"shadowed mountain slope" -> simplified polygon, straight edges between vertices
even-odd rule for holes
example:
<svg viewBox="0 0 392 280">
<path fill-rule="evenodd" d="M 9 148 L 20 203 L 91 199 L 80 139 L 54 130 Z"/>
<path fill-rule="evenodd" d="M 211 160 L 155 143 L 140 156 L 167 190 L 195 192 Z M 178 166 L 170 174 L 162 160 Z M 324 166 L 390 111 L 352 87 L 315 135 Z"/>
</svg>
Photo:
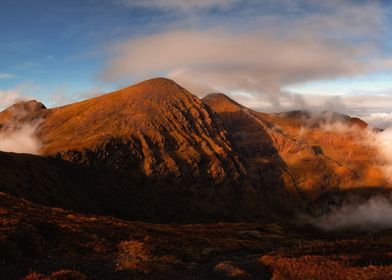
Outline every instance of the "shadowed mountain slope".
<svg viewBox="0 0 392 280">
<path fill-rule="evenodd" d="M 148 208 L 144 208 L 140 205 L 136 203 L 130 204 L 131 192 L 135 190 L 135 186 L 129 181 L 119 179 L 113 173 L 101 172 L 93 168 L 88 168 L 81 166 L 75 165 L 60 159 L 49 158 L 27 154 L 5 153 L 0 151 L 0 187 L 1 191 L 36 202 L 37 203 L 49 206 L 75 210 L 87 213 L 106 214 L 112 214 L 120 217 L 124 217 L 136 219 L 143 217 L 153 217 L 156 210 L 153 204 Z"/>
</svg>

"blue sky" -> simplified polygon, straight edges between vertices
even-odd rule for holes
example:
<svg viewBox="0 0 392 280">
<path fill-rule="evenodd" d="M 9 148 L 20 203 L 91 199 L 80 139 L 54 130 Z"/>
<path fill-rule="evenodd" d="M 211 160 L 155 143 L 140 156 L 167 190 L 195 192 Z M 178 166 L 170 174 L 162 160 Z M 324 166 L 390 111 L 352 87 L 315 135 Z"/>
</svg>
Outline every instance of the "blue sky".
<svg viewBox="0 0 392 280">
<path fill-rule="evenodd" d="M 96 4 L 92 1 L 22 1 L 10 1 L 6 0 L 0 2 L 0 32 L 2 39 L 0 45 L 0 72 L 10 74 L 6 77 L 0 80 L 0 89 L 7 89 L 17 87 L 21 85 L 29 85 L 33 92 L 25 93 L 51 102 L 51 94 L 71 95 L 80 92 L 87 92 L 98 87 L 109 88 L 114 85 L 100 82 L 96 77 L 97 73 L 103 66 L 106 55 L 104 49 L 111 41 L 118 40 L 123 36 L 129 36 L 137 33 L 151 15 L 137 9 L 125 9 L 121 6 L 106 3 Z"/>
<path fill-rule="evenodd" d="M 211 91 L 223 91 L 239 101 L 253 107 L 266 104 L 279 111 L 288 103 L 292 107 L 302 107 L 316 99 L 314 95 L 350 97 L 350 104 L 356 105 L 352 96 L 365 96 L 369 102 L 381 95 L 389 97 L 392 92 L 391 18 L 389 1 L 341 0 L 322 1 L 318 0 L 192 0 L 186 1 L 174 0 L 1 0 L 0 6 L 0 99 L 3 107 L 19 98 L 36 98 L 51 106 L 61 105 L 129 85 L 143 79 L 156 76 L 168 76 L 201 96 Z"/>
</svg>

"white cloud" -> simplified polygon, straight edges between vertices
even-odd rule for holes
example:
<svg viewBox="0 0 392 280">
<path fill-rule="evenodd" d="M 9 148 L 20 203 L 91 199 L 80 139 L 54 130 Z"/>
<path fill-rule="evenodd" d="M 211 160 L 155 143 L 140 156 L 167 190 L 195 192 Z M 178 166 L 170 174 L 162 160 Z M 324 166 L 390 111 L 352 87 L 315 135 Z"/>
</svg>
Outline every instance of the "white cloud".
<svg viewBox="0 0 392 280">
<path fill-rule="evenodd" d="M 25 124 L 18 128 L 0 133 L 0 151 L 8 152 L 23 153 L 38 154 L 40 149 L 42 145 L 38 138 L 36 137 L 35 132 L 40 122 L 34 122 L 34 124 Z"/>
<path fill-rule="evenodd" d="M 26 98 L 28 97 L 23 96 L 18 87 L 14 89 L 4 90 L 0 90 L 0 109 L 4 109 L 4 108 L 9 106 L 17 102 L 28 99 Z"/>
<path fill-rule="evenodd" d="M 387 180 L 392 184 L 392 144 L 391 146 L 392 140 L 392 128 L 390 128 L 378 133 L 372 132 L 368 132 L 368 144 L 376 148 L 379 154 L 379 156 L 383 161 L 382 165 L 381 167 L 384 173 Z"/>
<path fill-rule="evenodd" d="M 324 1 L 316 0 L 294 1 L 265 1 L 242 1 L 241 11 L 236 11 L 236 16 L 222 18 L 201 13 L 191 17 L 191 23 L 182 21 L 162 24 L 164 32 L 129 39 L 110 47 L 110 58 L 101 76 L 104 80 L 117 81 L 129 78 L 143 79 L 158 75 L 163 75 L 174 79 L 196 94 L 203 95 L 211 91 L 223 91 L 233 96 L 238 96 L 238 92 L 251 93 L 256 104 L 266 100 L 277 107 L 286 102 L 294 102 L 299 106 L 303 106 L 304 99 L 298 94 L 287 92 L 284 88 L 290 85 L 322 80 L 328 80 L 375 72 L 391 68 L 390 58 L 383 56 L 378 39 L 383 35 L 383 11 L 375 1 Z M 197 3 L 208 6 L 214 4 L 218 5 L 222 1 L 168 1 L 142 1 L 147 5 L 157 5 L 161 7 L 176 7 L 181 10 L 180 5 L 191 7 Z M 128 1 L 137 6 L 139 1 Z M 303 7 L 313 7 L 311 12 Z M 186 29 L 180 28 L 185 25 Z"/>
<path fill-rule="evenodd" d="M 196 93 L 203 94 L 199 89 L 206 90 L 243 91 L 259 94 L 268 94 L 272 102 L 279 102 L 275 99 L 281 94 L 281 87 L 289 84 L 321 79 L 332 79 L 337 77 L 355 75 L 366 71 L 366 65 L 359 60 L 361 49 L 341 42 L 331 42 L 327 40 L 298 36 L 283 38 L 270 37 L 259 33 L 238 34 L 228 33 L 222 30 L 217 30 L 205 32 L 180 30 L 150 36 L 137 39 L 133 39 L 116 46 L 113 57 L 103 75 L 105 79 L 115 80 L 129 76 L 147 77 L 158 72 L 164 72 Z"/>
<path fill-rule="evenodd" d="M 390 128 L 392 127 L 392 112 L 385 113 L 385 112 L 377 113 L 372 113 L 369 115 L 362 116 L 362 119 L 369 123 L 370 124 L 374 127 L 381 128 L 381 129 Z"/>
<path fill-rule="evenodd" d="M 0 89 L 0 110 L 4 109 L 9 106 L 12 105 L 17 102 L 29 100 L 34 99 L 30 94 L 31 94 L 39 89 L 36 85 L 28 83 L 23 83 L 9 89 Z"/>
<path fill-rule="evenodd" d="M 363 202 L 356 202 L 346 203 L 338 207 L 333 208 L 329 213 L 318 218 L 314 222 L 315 225 L 325 230 L 336 230 L 348 228 L 352 228 L 364 230 L 370 230 L 372 231 L 381 229 L 392 228 L 392 203 L 390 199 L 380 196 L 375 196 Z"/>
</svg>

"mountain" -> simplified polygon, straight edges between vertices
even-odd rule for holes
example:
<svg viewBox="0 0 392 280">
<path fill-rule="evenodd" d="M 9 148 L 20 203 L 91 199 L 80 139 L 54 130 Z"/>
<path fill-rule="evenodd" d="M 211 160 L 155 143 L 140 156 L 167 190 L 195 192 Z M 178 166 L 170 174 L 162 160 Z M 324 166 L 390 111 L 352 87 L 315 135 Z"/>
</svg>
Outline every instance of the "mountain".
<svg viewBox="0 0 392 280">
<path fill-rule="evenodd" d="M 233 151 L 225 130 L 217 114 L 195 96 L 169 79 L 157 78 L 108 94 L 81 102 L 53 109 L 47 109 L 32 101 L 18 104 L 0 113 L 3 126 L 20 126 L 27 120 L 40 120 L 36 135 L 42 146 L 40 153 L 45 157 L 70 162 L 73 169 L 84 168 L 96 176 L 88 176 L 77 183 L 90 201 L 97 201 L 117 214 L 131 219 L 147 219 L 172 220 L 193 218 L 198 219 L 215 219 L 219 216 L 223 219 L 238 208 L 237 193 L 241 187 L 239 181 L 244 174 L 243 166 Z M 21 111 L 24 119 L 6 118 L 13 107 L 30 109 Z M 100 179 L 98 185 L 92 185 L 88 178 L 95 177 Z M 31 194 L 25 197 L 33 200 L 35 195 Z M 108 182 L 104 189 L 102 182 Z M 105 191 L 110 196 L 105 199 Z"/>
<path fill-rule="evenodd" d="M 361 120 L 333 112 L 324 112 L 315 115 L 309 112 L 297 111 L 275 114 L 267 114 L 254 111 L 239 104 L 223 94 L 210 94 L 201 100 L 171 80 L 157 77 L 112 93 L 61 107 L 49 109 L 37 101 L 19 102 L 0 113 L 0 132 L 17 130 L 27 124 L 36 125 L 35 137 L 40 143 L 39 156 L 22 154 L 0 153 L 0 181 L 0 190 L 47 206 L 67 208 L 89 213 L 108 214 L 127 219 L 160 222 L 185 222 L 228 221 L 292 219 L 300 212 L 322 209 L 341 191 L 384 186 L 389 187 L 380 166 L 373 161 L 378 151 L 366 144 L 358 131 L 366 129 L 367 124 Z M 355 129 L 338 130 L 339 125 Z"/>
<path fill-rule="evenodd" d="M 55 109 L 47 109 L 40 103 L 33 101 L 19 103 L 7 109 L 0 114 L 0 122 L 4 125 L 16 124 L 20 125 L 26 121 L 41 120 L 37 134 L 42 143 L 41 154 L 47 156 L 57 156 L 79 164 L 100 165 L 126 173 L 136 173 L 140 171 L 149 177 L 157 175 L 161 178 L 167 176 L 177 178 L 183 176 L 199 178 L 208 181 L 219 182 L 229 177 L 236 180 L 241 174 L 241 165 L 231 152 L 230 144 L 219 120 L 213 112 L 196 97 L 170 80 L 161 78 L 151 80 L 102 96 Z"/>
<path fill-rule="evenodd" d="M 178 178 L 184 177 L 200 179 L 204 181 L 218 183 L 227 178 L 236 179 L 241 175 L 241 165 L 232 153 L 230 144 L 220 121 L 213 112 L 196 97 L 170 80 L 164 79 L 153 79 L 119 91 L 78 103 L 51 110 L 39 128 L 38 134 L 43 143 L 43 147 L 41 151 L 43 155 L 57 155 L 65 159 L 83 164 L 100 165 L 126 173 L 142 173 L 149 177 L 158 176 L 160 180 L 165 177 Z"/>
<path fill-rule="evenodd" d="M 223 94 L 209 94 L 201 100 L 171 80 L 160 78 L 146 81 L 118 91 L 58 108 L 47 108 L 37 100 L 20 102 L 0 112 L 0 142 L 14 134 L 35 143 L 35 154 L 0 152 L 0 270 L 2 279 L 167 279 L 297 279 L 391 279 L 391 230 L 368 234 L 354 229 L 326 232 L 314 227 L 326 213 L 336 214 L 337 207 L 353 201 L 356 222 L 358 215 L 379 213 L 374 201 L 382 201 L 380 207 L 387 211 L 391 185 L 385 178 L 382 157 L 367 137 L 377 137 L 380 130 L 370 128 L 364 121 L 340 113 L 327 111 L 318 113 L 299 111 L 270 114 L 255 111 L 245 107 Z M 372 200 L 374 194 L 379 200 Z M 362 199 L 368 204 L 360 204 Z"/>
<path fill-rule="evenodd" d="M 377 151 L 366 142 L 366 133 L 360 133 L 368 126 L 363 120 L 332 112 L 324 112 L 317 114 L 304 111 L 297 111 L 275 114 L 267 114 L 254 111 L 239 104 L 223 94 L 210 94 L 203 98 L 204 102 L 217 112 L 226 127 L 231 142 L 245 167 L 247 178 L 251 185 L 258 185 L 266 192 L 272 193 L 283 189 L 300 199 L 289 207 L 294 209 L 304 203 L 313 207 L 315 202 L 321 197 L 340 190 L 370 187 L 389 186 L 379 165 L 375 164 L 374 160 L 377 156 Z M 280 193 L 279 197 L 285 196 Z"/>
</svg>

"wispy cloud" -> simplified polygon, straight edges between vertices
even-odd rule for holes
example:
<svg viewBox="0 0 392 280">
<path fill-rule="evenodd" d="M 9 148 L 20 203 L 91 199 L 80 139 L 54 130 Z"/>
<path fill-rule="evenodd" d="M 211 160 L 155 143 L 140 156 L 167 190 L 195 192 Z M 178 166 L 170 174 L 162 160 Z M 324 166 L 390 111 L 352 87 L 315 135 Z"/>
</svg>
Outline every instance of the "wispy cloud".
<svg viewBox="0 0 392 280">
<path fill-rule="evenodd" d="M 18 90 L 10 89 L 12 90 L 0 90 L 0 109 L 3 109 L 8 106 L 13 104 L 18 101 L 23 100 L 25 99 Z"/>
<path fill-rule="evenodd" d="M 390 198 L 379 196 L 375 196 L 365 201 L 361 201 L 346 203 L 338 207 L 333 208 L 331 212 L 314 220 L 315 225 L 325 230 L 338 230 L 347 228 L 374 231 L 382 229 L 391 228 L 392 226 L 392 203 Z"/>
<path fill-rule="evenodd" d="M 47 105 L 50 107 L 54 107 L 61 106 L 72 103 L 82 100 L 95 97 L 104 94 L 107 89 L 101 86 L 96 86 L 85 90 L 73 91 L 71 85 L 67 84 L 60 85 L 51 92 L 49 100 L 47 100 Z"/>
<path fill-rule="evenodd" d="M 0 88 L 0 110 L 4 109 L 9 106 L 17 102 L 32 99 L 32 97 L 24 93 L 31 91 L 31 89 L 35 87 L 34 86 L 27 84 L 22 84 L 10 89 L 1 90 Z"/>
<path fill-rule="evenodd" d="M 13 74 L 9 73 L 0 72 L 0 80 L 3 79 L 11 79 L 17 77 Z"/>
<path fill-rule="evenodd" d="M 179 0 L 118 0 L 119 3 L 129 6 L 134 7 L 139 7 L 154 8 L 168 10 L 174 9 L 178 9 L 186 11 L 191 11 L 197 9 L 202 9 L 214 7 L 229 7 L 235 2 L 241 2 L 238 0 L 185 0 L 187 1 Z"/>
<path fill-rule="evenodd" d="M 371 113 L 367 115 L 361 116 L 363 120 L 364 120 L 369 123 L 374 127 L 381 128 L 381 129 L 390 128 L 392 127 L 392 112 L 378 112 L 376 113 Z"/>
<path fill-rule="evenodd" d="M 219 30 L 205 32 L 179 30 L 130 40 L 121 44 L 115 48 L 114 55 L 103 75 L 105 79 L 114 80 L 130 76 L 134 76 L 142 78 L 150 76 L 154 73 L 165 73 L 196 93 L 202 95 L 217 90 L 229 92 L 244 91 L 252 93 L 257 96 L 263 95 L 268 97 L 275 105 L 280 103 L 279 98 L 292 96 L 282 91 L 282 87 L 292 84 L 317 80 L 338 78 L 342 76 L 349 77 L 368 71 L 368 64 L 361 62 L 361 55 L 365 48 L 355 47 L 345 43 L 299 36 L 283 38 L 278 38 L 259 33 L 235 34 Z"/>
</svg>

